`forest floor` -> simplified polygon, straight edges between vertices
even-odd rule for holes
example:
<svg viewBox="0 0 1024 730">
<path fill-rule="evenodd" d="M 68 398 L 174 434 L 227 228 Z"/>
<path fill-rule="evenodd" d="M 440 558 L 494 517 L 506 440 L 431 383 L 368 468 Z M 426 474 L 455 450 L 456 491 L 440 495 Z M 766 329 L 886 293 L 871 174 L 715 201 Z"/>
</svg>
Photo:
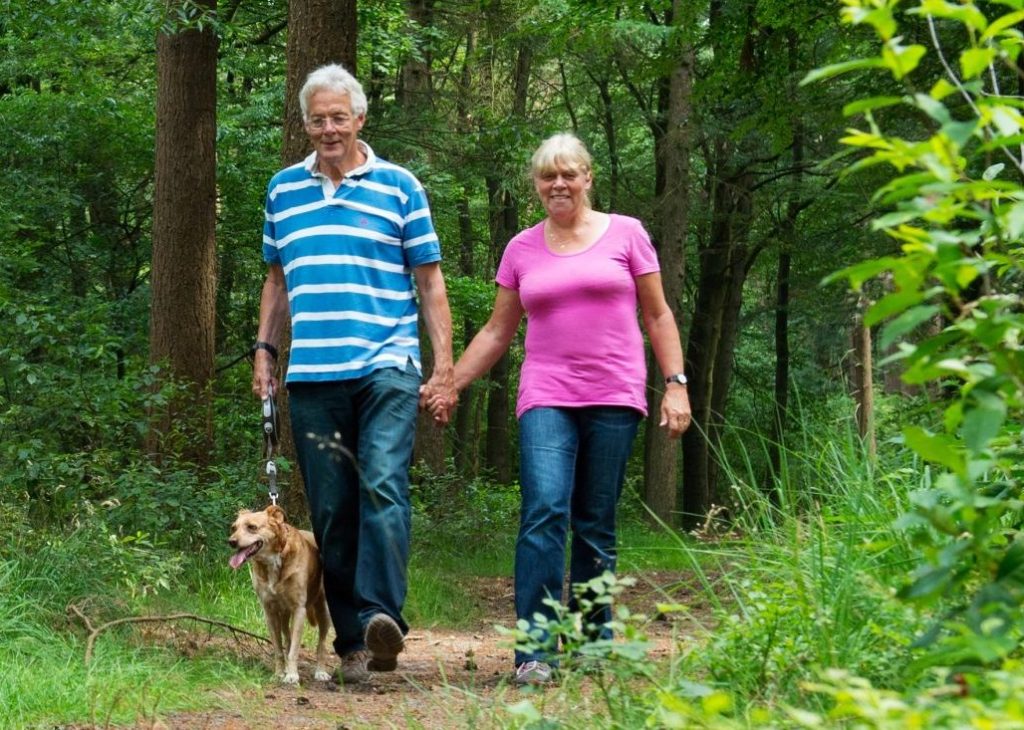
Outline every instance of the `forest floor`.
<svg viewBox="0 0 1024 730">
<path fill-rule="evenodd" d="M 476 579 L 471 591 L 482 619 L 477 626 L 463 630 L 412 627 L 395 673 L 374 673 L 367 684 L 344 687 L 312 679 L 312 651 L 305 646 L 300 667 L 301 684 L 297 688 L 269 682 L 270 659 L 266 649 L 256 643 L 249 647 L 195 630 L 165 629 L 151 639 L 175 643 L 184 654 L 201 651 L 231 651 L 241 654 L 239 660 L 259 662 L 268 668 L 268 682 L 259 690 L 242 691 L 226 688 L 218 694 L 216 709 L 139 719 L 135 727 L 153 730 L 247 730 L 252 729 L 361 730 L 365 728 L 483 728 L 496 726 L 491 710 L 513 706 L 525 699 L 558 712 L 557 704 L 569 701 L 560 693 L 531 688 L 523 690 L 512 685 L 511 639 L 498 633 L 494 627 L 514 625 L 512 578 Z M 688 600 L 690 576 L 666 571 L 649 571 L 636 576 L 636 583 L 619 599 L 634 614 L 657 615 L 656 603 L 664 602 L 669 593 L 672 601 L 690 605 L 693 612 L 650 621 L 644 631 L 651 645 L 651 660 L 665 659 L 678 649 L 678 636 L 692 634 L 702 611 Z M 600 701 L 584 686 L 571 700 L 575 704 Z"/>
</svg>

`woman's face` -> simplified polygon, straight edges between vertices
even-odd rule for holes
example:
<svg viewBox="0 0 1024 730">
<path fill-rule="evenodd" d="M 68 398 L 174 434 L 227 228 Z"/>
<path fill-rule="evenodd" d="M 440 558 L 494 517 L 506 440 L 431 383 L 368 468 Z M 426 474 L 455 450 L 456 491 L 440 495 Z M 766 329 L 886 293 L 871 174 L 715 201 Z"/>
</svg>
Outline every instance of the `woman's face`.
<svg viewBox="0 0 1024 730">
<path fill-rule="evenodd" d="M 587 194 L 591 187 L 592 179 L 590 172 L 574 165 L 559 163 L 553 168 L 542 171 L 534 177 L 536 191 L 549 217 L 560 218 L 574 215 L 587 206 Z"/>
</svg>

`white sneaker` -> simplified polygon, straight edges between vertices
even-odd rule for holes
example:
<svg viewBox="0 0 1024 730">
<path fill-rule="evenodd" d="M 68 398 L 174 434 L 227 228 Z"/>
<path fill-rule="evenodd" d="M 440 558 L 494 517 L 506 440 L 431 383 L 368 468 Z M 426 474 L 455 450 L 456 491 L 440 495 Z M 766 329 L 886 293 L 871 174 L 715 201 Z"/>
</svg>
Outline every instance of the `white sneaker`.
<svg viewBox="0 0 1024 730">
<path fill-rule="evenodd" d="M 550 683 L 552 679 L 553 671 L 552 667 L 548 663 L 533 660 L 522 663 L 516 667 L 515 676 L 515 683 L 519 685 L 540 685 Z"/>
</svg>

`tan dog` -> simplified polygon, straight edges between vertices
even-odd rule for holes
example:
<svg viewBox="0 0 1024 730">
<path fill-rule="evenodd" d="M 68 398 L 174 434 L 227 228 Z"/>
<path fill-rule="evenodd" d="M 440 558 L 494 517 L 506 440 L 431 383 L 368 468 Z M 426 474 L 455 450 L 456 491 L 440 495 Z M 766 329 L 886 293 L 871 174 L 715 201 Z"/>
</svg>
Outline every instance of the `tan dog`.
<svg viewBox="0 0 1024 730">
<path fill-rule="evenodd" d="M 275 656 L 275 669 L 285 684 L 296 684 L 299 680 L 297 665 L 303 629 L 307 620 L 319 630 L 314 678 L 323 681 L 331 679 L 324 663 L 327 634 L 331 626 L 322 583 L 322 569 L 318 550 L 312 533 L 286 524 L 283 510 L 274 504 L 259 512 L 242 510 L 233 524 L 228 544 L 236 551 L 229 561 L 232 568 L 236 569 L 249 561 L 253 587 L 262 604 Z"/>
</svg>

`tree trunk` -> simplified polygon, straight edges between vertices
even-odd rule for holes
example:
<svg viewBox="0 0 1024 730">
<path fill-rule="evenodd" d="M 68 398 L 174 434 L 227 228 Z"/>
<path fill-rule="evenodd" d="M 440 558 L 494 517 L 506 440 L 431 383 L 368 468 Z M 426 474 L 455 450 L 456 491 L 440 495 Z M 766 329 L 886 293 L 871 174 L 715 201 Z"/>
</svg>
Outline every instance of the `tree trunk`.
<svg viewBox="0 0 1024 730">
<path fill-rule="evenodd" d="M 287 71 L 281 154 L 282 166 L 290 165 L 306 157 L 311 149 L 302 119 L 299 92 L 309 73 L 320 66 L 334 62 L 339 63 L 354 74 L 356 70 L 357 0 L 289 0 L 288 38 L 286 47 Z M 291 521 L 295 523 L 308 521 L 308 509 L 301 472 L 296 467 L 288 475 L 288 488 L 282 491 L 282 504 Z M 298 464 L 290 421 L 287 389 L 282 387 L 276 399 L 280 414 L 280 451 L 291 464 Z M 278 349 L 281 382 L 286 374 L 290 351 L 291 331 L 289 326 L 283 334 Z"/>
<path fill-rule="evenodd" d="M 799 201 L 801 190 L 802 175 L 799 170 L 804 160 L 804 131 L 802 121 L 796 116 L 791 119 L 793 129 L 792 161 L 797 170 L 787 205 L 786 215 L 782 223 L 776 283 L 775 344 L 776 360 L 774 390 L 774 417 L 769 445 L 770 479 L 765 481 L 770 499 L 777 506 L 780 502 L 780 490 L 783 486 L 782 461 L 788 425 L 788 390 L 790 370 L 789 323 L 789 298 L 792 251 L 797 242 L 796 223 L 802 207 Z M 798 51 L 799 39 L 794 31 L 787 34 L 790 76 L 795 79 L 799 68 Z M 789 93 L 794 109 L 797 101 L 797 89 L 791 85 Z"/>
<path fill-rule="evenodd" d="M 490 370 L 489 377 L 487 412 L 487 430 L 485 446 L 485 464 L 494 474 L 499 483 L 507 484 L 513 481 L 509 428 L 512 411 L 510 407 L 510 357 L 507 351 Z M 492 246 L 497 262 L 504 247 L 518 229 L 518 205 L 510 192 L 503 189 L 499 180 L 489 176 L 487 182 L 491 224 Z"/>
<path fill-rule="evenodd" d="M 286 49 L 287 69 L 281 163 L 286 166 L 301 160 L 311 149 L 301 115 L 298 94 L 309 73 L 317 67 L 330 63 L 339 63 L 352 73 L 356 74 L 357 0 L 289 0 L 288 37 Z"/>
<path fill-rule="evenodd" d="M 658 149 L 662 150 L 665 187 L 659 198 L 659 253 L 664 291 L 679 330 L 683 329 L 683 300 L 685 276 L 685 255 L 689 226 L 689 214 L 691 131 L 691 104 L 693 51 L 690 47 L 683 49 L 682 55 L 670 78 L 668 112 L 665 137 Z M 648 397 L 649 416 L 646 430 L 644 472 L 645 476 L 645 502 L 659 520 L 671 524 L 676 510 L 681 450 L 678 441 L 668 438 L 664 429 L 658 426 L 661 398 L 664 392 L 664 378 L 655 361 L 651 357 Z M 678 10 L 673 17 L 683 17 Z"/>
<path fill-rule="evenodd" d="M 216 222 L 216 101 L 217 37 L 210 25 L 201 30 L 189 29 L 157 36 L 157 118 L 151 284 L 150 362 L 168 364 L 168 376 L 185 384 L 187 391 L 154 414 L 154 430 L 148 446 L 157 454 L 177 453 L 198 464 L 207 463 L 213 443 L 209 385 L 213 374 L 216 282 L 215 226 Z M 216 12 L 216 0 L 200 0 L 197 4 L 205 11 Z"/>
<path fill-rule="evenodd" d="M 511 417 L 509 372 L 510 368 L 510 358 L 507 351 L 492 368 L 489 377 L 487 420 L 488 425 L 485 449 L 485 461 L 500 483 L 511 483 L 513 477 L 509 430 L 509 421 Z M 501 253 L 508 242 L 519 230 L 519 207 L 514 195 L 503 184 L 503 180 L 493 174 L 486 177 L 492 249 L 495 261 L 499 261 Z M 532 55 L 532 51 L 528 43 L 523 42 L 518 49 L 513 80 L 513 100 L 511 112 L 513 119 L 525 119 Z"/>
<path fill-rule="evenodd" d="M 456 470 L 461 474 L 467 476 L 475 476 L 478 468 L 477 449 L 477 437 L 474 418 L 477 387 L 471 384 L 461 394 L 459 406 L 455 414 L 455 426 L 454 453 Z M 474 237 L 470 209 L 469 192 L 464 188 L 458 202 L 460 241 L 459 269 L 462 276 L 471 277 L 475 275 L 474 247 Z M 472 319 L 467 315 L 463 320 L 463 350 L 469 345 L 477 331 Z"/>
<path fill-rule="evenodd" d="M 874 427 L 872 341 L 871 329 L 864 324 L 863 313 L 867 306 L 866 300 L 861 296 L 852 331 L 853 349 L 853 371 L 856 377 L 853 381 L 858 433 L 867 450 L 870 459 L 874 459 L 877 451 Z"/>
<path fill-rule="evenodd" d="M 432 82 L 431 77 L 432 51 L 429 40 L 425 43 L 418 43 L 414 53 L 403 63 L 399 76 L 399 83 L 396 92 L 396 102 L 409 113 L 414 114 L 419 110 L 427 109 L 432 103 Z M 425 29 L 431 29 L 434 23 L 434 10 L 435 0 L 406 0 L 406 12 L 413 24 Z M 430 38 L 426 34 L 422 38 Z"/>
<path fill-rule="evenodd" d="M 736 340 L 743 285 L 751 261 L 746 240 L 749 232 L 752 176 L 744 171 L 731 176 L 722 172 L 729 153 L 726 143 L 720 141 L 715 157 L 718 162 L 708 171 L 713 209 L 709 242 L 700 251 L 700 269 L 697 300 L 687 347 L 690 400 L 693 411 L 693 424 L 683 437 L 684 459 L 683 511 L 688 522 L 699 521 L 710 507 L 715 496 L 717 468 L 714 457 L 726 402 Z"/>
</svg>

